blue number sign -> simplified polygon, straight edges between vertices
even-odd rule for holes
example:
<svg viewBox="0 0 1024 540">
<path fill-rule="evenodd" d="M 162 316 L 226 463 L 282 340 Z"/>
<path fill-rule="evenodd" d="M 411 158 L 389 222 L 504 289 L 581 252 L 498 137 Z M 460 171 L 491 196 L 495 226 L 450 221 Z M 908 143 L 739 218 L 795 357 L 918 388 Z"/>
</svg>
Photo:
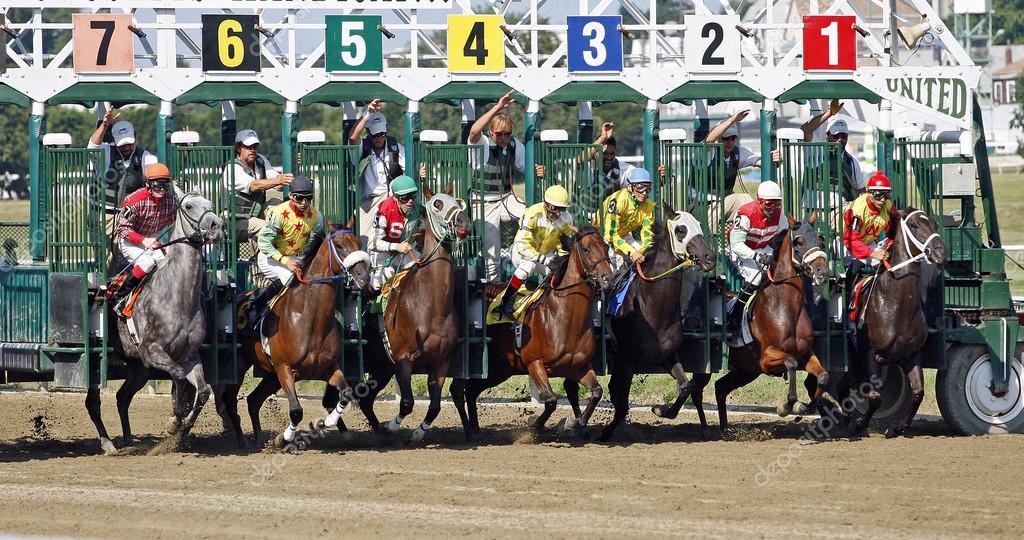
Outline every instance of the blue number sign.
<svg viewBox="0 0 1024 540">
<path fill-rule="evenodd" d="M 618 31 L 622 16 L 568 16 L 567 52 L 568 68 L 569 72 L 612 72 L 621 71 L 623 67 L 622 50 L 622 35 Z"/>
</svg>

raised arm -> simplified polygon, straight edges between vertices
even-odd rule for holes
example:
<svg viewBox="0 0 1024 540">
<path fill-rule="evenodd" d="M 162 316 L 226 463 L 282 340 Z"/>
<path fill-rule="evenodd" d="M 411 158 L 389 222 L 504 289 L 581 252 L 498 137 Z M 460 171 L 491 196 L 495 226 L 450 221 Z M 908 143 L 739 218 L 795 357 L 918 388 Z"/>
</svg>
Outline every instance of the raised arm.
<svg viewBox="0 0 1024 540">
<path fill-rule="evenodd" d="M 729 127 L 743 120 L 751 112 L 748 108 L 735 113 L 715 126 L 708 134 L 705 141 L 707 143 L 716 143 Z"/>
<path fill-rule="evenodd" d="M 801 126 L 804 133 L 804 142 L 810 142 L 813 138 L 813 133 L 831 117 L 839 113 L 843 106 L 843 103 L 837 99 L 832 99 L 828 109 L 819 114 L 814 116 Z"/>
<path fill-rule="evenodd" d="M 352 144 L 359 144 L 363 130 L 365 129 L 369 114 L 376 112 L 380 112 L 382 107 L 380 98 L 375 98 L 368 104 L 367 113 L 363 115 L 352 129 L 349 136 L 349 142 Z"/>
<path fill-rule="evenodd" d="M 99 146 L 103 141 L 103 136 L 107 130 L 120 116 L 120 112 L 118 112 L 113 109 L 108 109 L 104 114 L 103 118 L 90 137 L 90 143 L 94 146 Z"/>
<path fill-rule="evenodd" d="M 470 128 L 468 139 L 468 144 L 476 144 L 480 139 L 482 132 L 489 124 L 491 120 L 496 114 L 509 107 L 513 101 L 512 96 L 515 91 L 510 91 L 504 95 L 486 112 L 477 119 Z"/>
</svg>

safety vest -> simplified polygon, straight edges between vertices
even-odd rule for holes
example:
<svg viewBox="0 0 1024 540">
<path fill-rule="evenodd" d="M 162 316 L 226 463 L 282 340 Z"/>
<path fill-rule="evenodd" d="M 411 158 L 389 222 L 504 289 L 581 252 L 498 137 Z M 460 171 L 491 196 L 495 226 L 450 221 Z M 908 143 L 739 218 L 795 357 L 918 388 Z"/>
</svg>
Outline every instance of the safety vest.
<svg viewBox="0 0 1024 540">
<path fill-rule="evenodd" d="M 398 142 L 394 137 L 386 136 L 386 147 L 387 157 L 384 162 L 387 179 L 389 183 L 395 178 L 403 174 L 403 170 L 400 164 L 400 155 Z M 358 168 L 360 177 L 362 176 L 370 162 L 369 157 L 373 151 L 372 144 L 369 137 L 364 137 L 362 141 Z"/>
<path fill-rule="evenodd" d="M 261 215 L 266 204 L 266 191 L 252 192 L 248 192 L 236 191 L 236 219 L 247 219 L 253 217 L 257 217 Z M 266 179 L 267 164 L 264 163 L 262 156 L 257 155 L 255 160 L 253 169 L 251 171 L 237 156 L 234 163 L 239 165 L 257 180 Z"/>
<path fill-rule="evenodd" d="M 118 213 L 122 202 L 127 196 L 144 187 L 143 149 L 136 147 L 127 164 L 122 160 L 120 154 L 115 147 L 111 146 L 108 153 L 108 159 L 105 177 L 106 182 L 105 195 L 107 213 Z"/>
<path fill-rule="evenodd" d="M 483 170 L 484 174 L 484 191 L 491 193 L 506 193 L 511 191 L 513 180 L 522 180 L 522 173 L 516 170 L 516 142 L 513 138 L 506 148 L 502 149 L 493 144 L 488 147 L 486 159 Z"/>
</svg>

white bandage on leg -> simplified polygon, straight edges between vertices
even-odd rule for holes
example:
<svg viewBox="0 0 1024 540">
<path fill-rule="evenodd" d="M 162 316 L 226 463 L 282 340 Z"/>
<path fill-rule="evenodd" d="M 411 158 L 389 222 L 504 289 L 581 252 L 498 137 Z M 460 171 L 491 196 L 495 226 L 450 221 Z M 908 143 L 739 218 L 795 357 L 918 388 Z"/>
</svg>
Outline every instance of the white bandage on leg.
<svg viewBox="0 0 1024 540">
<path fill-rule="evenodd" d="M 330 427 L 335 427 L 338 423 L 349 403 L 347 400 L 341 399 L 333 411 L 328 414 L 324 422 L 325 426 Z"/>
<path fill-rule="evenodd" d="M 283 439 L 287 442 L 291 442 L 294 440 L 296 432 L 297 431 L 295 426 L 290 424 L 285 430 L 283 434 Z"/>
<path fill-rule="evenodd" d="M 431 425 L 424 421 L 414 431 L 411 437 L 411 442 L 420 442 L 424 437 L 427 431 L 431 429 Z"/>
</svg>

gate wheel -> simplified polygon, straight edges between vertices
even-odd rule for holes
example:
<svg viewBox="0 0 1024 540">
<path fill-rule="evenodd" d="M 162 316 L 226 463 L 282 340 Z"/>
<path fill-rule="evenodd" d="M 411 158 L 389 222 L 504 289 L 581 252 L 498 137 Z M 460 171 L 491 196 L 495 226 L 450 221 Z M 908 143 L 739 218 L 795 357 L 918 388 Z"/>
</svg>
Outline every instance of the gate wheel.
<svg viewBox="0 0 1024 540">
<path fill-rule="evenodd" d="M 870 425 L 876 428 L 887 428 L 899 419 L 906 407 L 909 407 L 911 390 L 907 378 L 900 366 L 893 364 L 882 365 L 882 375 L 884 382 L 880 390 L 882 401 L 878 409 L 873 416 Z M 868 403 L 866 397 L 859 397 L 854 402 L 857 410 L 861 413 L 866 413 Z M 860 396 L 860 392 L 853 392 L 852 396 Z"/>
<path fill-rule="evenodd" d="M 1021 362 L 1024 346 L 1018 344 L 1010 368 L 1009 390 L 1004 396 L 996 396 L 991 393 L 991 367 L 990 356 L 986 347 L 978 345 L 959 345 L 952 348 L 947 357 L 949 361 L 947 369 L 939 371 L 936 384 L 937 400 L 942 416 L 953 430 L 965 435 L 1024 433 L 1024 396 L 1022 390 L 1024 379 L 1024 367 Z"/>
</svg>

